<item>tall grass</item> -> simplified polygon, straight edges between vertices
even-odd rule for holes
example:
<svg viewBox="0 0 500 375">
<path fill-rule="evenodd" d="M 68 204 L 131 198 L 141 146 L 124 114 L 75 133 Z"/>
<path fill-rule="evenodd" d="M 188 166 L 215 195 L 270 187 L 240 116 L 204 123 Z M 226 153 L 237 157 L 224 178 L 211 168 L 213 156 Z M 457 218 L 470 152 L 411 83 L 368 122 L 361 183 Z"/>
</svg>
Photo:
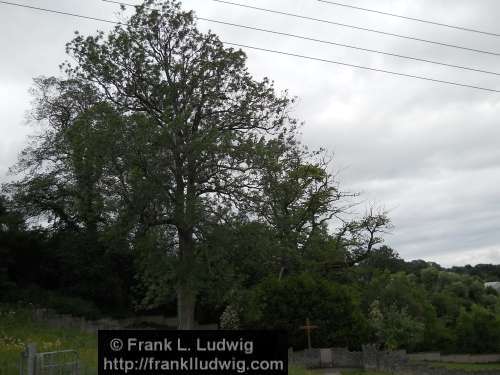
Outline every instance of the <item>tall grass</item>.
<svg viewBox="0 0 500 375">
<path fill-rule="evenodd" d="M 73 329 L 57 329 L 49 327 L 41 323 L 34 322 L 31 317 L 31 309 L 25 306 L 9 305 L 0 305 L 0 375 L 5 375 L 18 374 L 18 365 L 20 358 L 20 354 L 24 349 L 25 345 L 32 343 L 36 345 L 39 352 L 66 350 L 72 349 L 78 351 L 82 367 L 82 375 L 87 374 L 91 375 L 96 373 L 97 363 L 97 335 L 86 333 Z"/>
</svg>

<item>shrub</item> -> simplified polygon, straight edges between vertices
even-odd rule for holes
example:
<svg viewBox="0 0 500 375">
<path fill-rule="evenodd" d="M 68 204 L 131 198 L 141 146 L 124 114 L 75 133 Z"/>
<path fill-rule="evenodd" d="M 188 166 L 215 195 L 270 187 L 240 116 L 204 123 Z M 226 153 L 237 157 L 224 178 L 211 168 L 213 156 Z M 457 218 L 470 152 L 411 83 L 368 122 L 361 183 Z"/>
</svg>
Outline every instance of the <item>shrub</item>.
<svg viewBox="0 0 500 375">
<path fill-rule="evenodd" d="M 306 319 L 310 319 L 311 323 L 319 327 L 311 332 L 312 344 L 317 347 L 341 346 L 358 347 L 365 338 L 366 322 L 361 314 L 352 289 L 320 278 L 315 278 L 308 274 L 289 277 L 279 280 L 274 278 L 265 280 L 255 288 L 253 298 L 248 303 L 253 306 L 253 316 L 247 316 L 246 320 L 255 328 L 276 329 L 283 329 L 288 331 L 290 344 L 297 349 L 304 348 L 306 345 L 305 332 L 299 328 L 304 325 Z M 252 311 L 250 305 L 246 312 Z"/>
</svg>

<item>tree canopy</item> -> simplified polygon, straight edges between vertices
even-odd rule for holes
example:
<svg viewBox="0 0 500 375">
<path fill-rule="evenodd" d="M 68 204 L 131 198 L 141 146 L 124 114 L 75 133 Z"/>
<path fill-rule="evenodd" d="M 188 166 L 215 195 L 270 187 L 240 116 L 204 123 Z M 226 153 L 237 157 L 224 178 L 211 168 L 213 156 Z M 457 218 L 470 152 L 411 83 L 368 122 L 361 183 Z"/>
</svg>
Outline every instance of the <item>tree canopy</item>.
<svg viewBox="0 0 500 375">
<path fill-rule="evenodd" d="M 61 269 L 72 269 L 57 282 L 53 280 L 43 285 L 71 285 L 65 290 L 100 303 L 106 298 L 106 289 L 116 288 L 116 305 L 127 305 L 132 302 L 126 291 L 134 289 L 136 308 L 155 308 L 176 299 L 179 329 L 194 328 L 197 303 L 211 306 L 220 313 L 229 298 L 273 275 L 280 279 L 316 269 L 322 277 L 329 277 L 331 268 L 348 268 L 358 265 L 382 243 L 381 234 L 391 226 L 386 213 L 370 211 L 362 219 L 348 220 L 341 217 L 349 204 L 332 171 L 332 160 L 324 150 L 309 150 L 299 141 L 298 122 L 293 115 L 294 98 L 277 90 L 270 79 L 254 79 L 246 67 L 246 55 L 240 50 L 226 47 L 214 33 L 198 31 L 193 12 L 183 11 L 179 2 L 148 0 L 135 8 L 135 14 L 108 33 L 100 32 L 87 36 L 77 34 L 65 47 L 70 60 L 62 64 L 62 77 L 38 77 L 34 81 L 32 121 L 41 125 L 41 130 L 21 155 L 14 169 L 20 178 L 4 186 L 9 206 L 29 222 L 38 224 L 52 250 L 48 258 Z M 337 232 L 332 219 L 343 220 Z M 95 291 L 104 286 L 102 294 Z"/>
</svg>

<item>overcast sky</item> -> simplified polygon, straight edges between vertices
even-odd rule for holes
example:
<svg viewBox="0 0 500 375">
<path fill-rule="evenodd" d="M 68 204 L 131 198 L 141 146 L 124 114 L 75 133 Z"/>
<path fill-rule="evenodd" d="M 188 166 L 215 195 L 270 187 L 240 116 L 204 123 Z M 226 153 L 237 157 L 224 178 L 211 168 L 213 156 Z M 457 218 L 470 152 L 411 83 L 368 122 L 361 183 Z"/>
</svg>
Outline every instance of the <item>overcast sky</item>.
<svg viewBox="0 0 500 375">
<path fill-rule="evenodd" d="M 279 89 L 286 89 L 299 99 L 295 116 L 304 121 L 303 142 L 311 146 L 326 148 L 335 153 L 335 170 L 343 190 L 361 192 L 363 201 L 374 202 L 388 209 L 395 228 L 385 241 L 406 259 L 422 259 L 435 261 L 447 266 L 482 263 L 500 263 L 500 94 L 419 80 L 246 49 L 249 68 L 256 78 L 271 77 Z M 64 46 L 75 30 L 92 35 L 97 29 L 108 30 L 112 25 L 100 22 L 41 12 L 0 4 L 0 182 L 9 179 L 7 173 L 33 129 L 25 125 L 25 113 L 30 107 L 29 89 L 33 78 L 40 75 L 60 75 L 58 65 L 65 60 Z M 206 0 L 187 0 L 183 2 L 185 9 L 194 9 L 198 16 L 307 36 L 313 38 L 486 70 L 500 72 L 500 56 L 483 54 L 252 10 Z M 199 21 L 200 29 L 212 29 L 226 42 L 232 42 L 348 63 L 500 90 L 500 77 L 375 54 L 334 46 Z M 500 53 L 500 37 L 478 34 L 330 5 L 314 0 L 233 0 L 241 3 L 410 36 Z M 348 4 L 465 27 L 500 33 L 500 2 L 496 0 L 377 0 L 338 0 Z M 96 0 L 17 0 L 21 3 L 117 21 L 118 6 Z"/>
</svg>

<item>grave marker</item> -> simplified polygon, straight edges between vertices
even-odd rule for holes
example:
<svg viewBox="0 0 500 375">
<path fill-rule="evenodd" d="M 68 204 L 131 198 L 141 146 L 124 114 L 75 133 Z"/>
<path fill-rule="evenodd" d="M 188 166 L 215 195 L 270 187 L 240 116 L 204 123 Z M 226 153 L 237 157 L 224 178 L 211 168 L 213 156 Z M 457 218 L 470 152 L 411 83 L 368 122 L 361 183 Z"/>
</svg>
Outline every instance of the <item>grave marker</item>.
<svg viewBox="0 0 500 375">
<path fill-rule="evenodd" d="M 308 345 L 308 349 L 310 350 L 312 349 L 311 342 L 311 331 L 314 329 L 320 328 L 319 327 L 315 325 L 311 325 L 309 318 L 306 319 L 306 323 L 305 325 L 300 327 L 300 329 L 304 330 L 306 334 L 307 338 Z"/>
</svg>

